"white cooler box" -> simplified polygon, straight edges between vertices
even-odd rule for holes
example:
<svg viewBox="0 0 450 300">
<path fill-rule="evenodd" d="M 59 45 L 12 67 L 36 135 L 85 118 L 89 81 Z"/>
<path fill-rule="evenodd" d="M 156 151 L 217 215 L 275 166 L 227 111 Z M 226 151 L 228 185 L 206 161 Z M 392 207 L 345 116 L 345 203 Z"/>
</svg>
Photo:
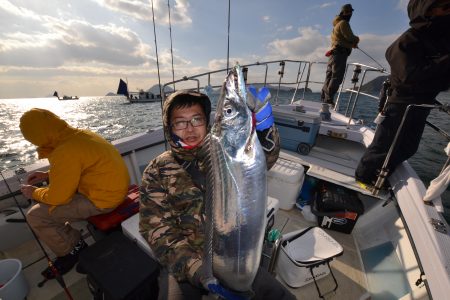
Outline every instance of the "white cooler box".
<svg viewBox="0 0 450 300">
<path fill-rule="evenodd" d="M 122 222 L 121 224 L 122 230 L 125 236 L 126 236 L 133 241 L 137 243 L 137 244 L 140 248 L 154 259 L 158 262 L 158 260 L 155 256 L 152 250 L 149 246 L 147 242 L 140 233 L 139 230 L 139 213 L 136 213 L 136 214 Z"/>
<path fill-rule="evenodd" d="M 277 265 L 277 272 L 286 284 L 291 287 L 296 288 L 300 287 L 324 277 L 331 273 L 335 283 L 335 287 L 332 291 L 337 289 L 337 282 L 330 268 L 329 264 L 334 258 L 343 254 L 343 247 L 322 229 L 318 227 L 310 227 L 283 235 L 278 256 Z M 316 285 L 320 297 L 323 297 L 316 283 Z"/>
<path fill-rule="evenodd" d="M 152 250 L 149 246 L 147 242 L 142 236 L 139 231 L 139 212 L 121 223 L 122 230 L 125 236 L 126 236 L 133 241 L 136 242 L 139 247 L 154 259 L 158 261 L 154 254 Z M 279 201 L 272 197 L 268 197 L 267 206 L 267 223 L 273 222 L 274 215 L 275 215 L 279 208 Z"/>
<path fill-rule="evenodd" d="M 280 158 L 279 158 L 275 164 L 267 173 L 268 195 L 279 200 L 281 209 L 286 210 L 291 210 L 294 206 L 304 181 L 304 168 L 301 164 Z"/>
</svg>

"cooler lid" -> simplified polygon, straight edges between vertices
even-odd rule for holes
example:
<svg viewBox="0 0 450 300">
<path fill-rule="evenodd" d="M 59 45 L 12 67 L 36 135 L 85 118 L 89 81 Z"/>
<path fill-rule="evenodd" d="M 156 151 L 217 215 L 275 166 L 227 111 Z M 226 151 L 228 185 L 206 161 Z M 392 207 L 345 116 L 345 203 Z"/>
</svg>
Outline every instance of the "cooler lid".
<svg viewBox="0 0 450 300">
<path fill-rule="evenodd" d="M 296 110 L 295 111 L 295 107 L 291 106 L 273 106 L 272 109 L 273 114 L 275 118 L 276 119 L 281 120 L 286 119 L 290 119 L 294 121 L 303 121 L 310 124 L 319 124 L 321 123 L 321 119 L 319 113 L 304 112 Z"/>
<path fill-rule="evenodd" d="M 282 246 L 285 252 L 291 260 L 301 263 L 311 263 L 326 260 L 340 255 L 343 253 L 343 249 L 341 245 L 322 229 L 318 227 L 309 227 L 311 228 L 294 231 L 283 236 Z"/>
<path fill-rule="evenodd" d="M 267 173 L 267 175 L 270 179 L 270 177 L 275 178 L 282 181 L 293 184 L 297 184 L 303 180 L 304 174 L 304 168 L 301 164 L 280 158 L 277 161 Z"/>
</svg>

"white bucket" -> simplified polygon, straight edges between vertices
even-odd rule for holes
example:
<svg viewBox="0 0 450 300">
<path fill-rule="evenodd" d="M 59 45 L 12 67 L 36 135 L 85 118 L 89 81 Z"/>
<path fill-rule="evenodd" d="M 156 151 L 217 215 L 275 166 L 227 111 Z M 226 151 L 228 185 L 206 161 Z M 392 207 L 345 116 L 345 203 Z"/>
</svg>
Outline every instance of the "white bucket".
<svg viewBox="0 0 450 300">
<path fill-rule="evenodd" d="M 29 286 L 23 274 L 22 270 L 22 264 L 20 260 L 16 259 L 5 259 L 0 261 L 0 299 L 5 300 L 19 300 L 24 299 L 27 295 L 29 291 Z"/>
</svg>

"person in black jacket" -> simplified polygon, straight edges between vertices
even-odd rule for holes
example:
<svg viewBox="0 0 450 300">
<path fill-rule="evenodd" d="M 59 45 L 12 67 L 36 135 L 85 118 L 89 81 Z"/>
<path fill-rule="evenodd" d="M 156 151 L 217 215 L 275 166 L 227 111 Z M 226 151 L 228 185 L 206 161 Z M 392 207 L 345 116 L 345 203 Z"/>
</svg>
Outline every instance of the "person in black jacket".
<svg viewBox="0 0 450 300">
<path fill-rule="evenodd" d="M 435 98 L 440 92 L 450 88 L 450 0 L 410 0 L 408 7 L 408 15 L 410 19 L 410 28 L 389 46 L 386 52 L 386 58 L 391 68 L 390 80 L 391 84 L 387 101 L 382 111 L 385 118 L 378 126 L 373 140 L 361 159 L 355 173 L 356 180 L 371 185 L 375 183 L 378 173 L 382 166 L 408 105 L 413 104 L 434 104 Z M 424 130 L 426 119 L 431 109 L 412 107 L 407 116 L 396 146 L 387 166 L 389 176 L 397 166 L 415 154 L 417 150 Z"/>
</svg>

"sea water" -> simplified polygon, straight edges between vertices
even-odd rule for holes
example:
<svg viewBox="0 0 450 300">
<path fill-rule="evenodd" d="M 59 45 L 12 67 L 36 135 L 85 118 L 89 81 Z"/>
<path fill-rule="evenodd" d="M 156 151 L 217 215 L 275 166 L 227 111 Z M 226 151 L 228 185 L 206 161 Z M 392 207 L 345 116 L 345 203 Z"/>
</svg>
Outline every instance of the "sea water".
<svg viewBox="0 0 450 300">
<path fill-rule="evenodd" d="M 124 96 L 106 96 L 102 97 L 82 97 L 78 100 L 70 100 L 60 101 L 54 97 L 48 98 L 13 99 L 0 99 L 0 170 L 15 169 L 37 161 L 35 146 L 23 139 L 19 127 L 19 121 L 22 114 L 33 107 L 41 108 L 50 110 L 75 127 L 89 129 L 101 135 L 110 141 L 150 130 L 162 126 L 161 111 L 161 106 L 160 102 L 148 103 L 129 103 Z M 448 142 L 445 138 L 434 130 L 426 126 L 418 152 L 409 161 L 420 177 L 426 185 L 439 174 L 447 158 L 444 149 Z M 365 101 L 363 105 L 358 105 L 354 115 L 356 119 L 362 119 L 368 126 L 375 127 L 373 121 L 377 114 L 377 101 Z M 450 134 L 450 116 L 442 111 L 432 110 L 427 120 Z M 450 222 L 450 193 L 448 189 L 442 197 L 446 210 L 445 218 Z M 279 104 L 290 103 L 289 95 L 280 92 L 278 99 L 270 100 Z M 450 103 L 450 93 L 440 93 L 437 99 L 444 103 Z M 319 93 L 311 93 L 304 98 L 319 101 L 320 97 Z M 343 96 L 343 100 L 339 106 L 341 112 L 346 110 L 347 105 Z M 218 95 L 212 95 L 213 107 Z M 367 100 L 359 98 L 360 102 Z"/>
</svg>

